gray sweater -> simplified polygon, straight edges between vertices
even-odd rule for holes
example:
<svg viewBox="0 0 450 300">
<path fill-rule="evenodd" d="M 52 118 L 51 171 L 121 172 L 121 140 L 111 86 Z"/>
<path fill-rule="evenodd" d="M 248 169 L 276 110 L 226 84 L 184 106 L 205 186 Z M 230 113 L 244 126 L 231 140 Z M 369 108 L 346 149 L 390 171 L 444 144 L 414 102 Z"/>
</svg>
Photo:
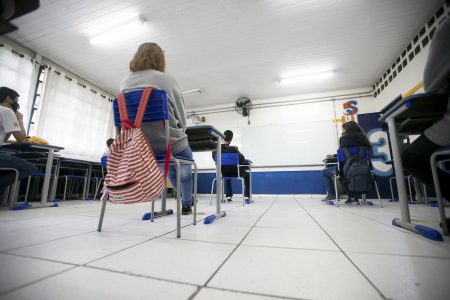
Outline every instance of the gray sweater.
<svg viewBox="0 0 450 300">
<path fill-rule="evenodd" d="M 448 17 L 439 27 L 434 35 L 430 48 L 427 61 L 424 72 L 424 88 L 426 92 L 437 93 L 446 93 L 450 92 L 450 17 Z M 434 143 L 443 146 L 450 146 L 450 99 L 448 99 L 447 110 L 443 118 L 424 131 L 426 137 Z"/>
<path fill-rule="evenodd" d="M 123 79 L 120 85 L 120 91 L 124 91 L 148 87 L 152 87 L 166 91 L 168 98 L 169 120 L 169 128 L 172 146 L 172 153 L 177 154 L 185 149 L 188 145 L 187 135 L 185 134 L 186 126 L 186 117 L 185 113 L 184 102 L 179 85 L 171 75 L 155 70 L 144 70 L 130 73 L 127 77 Z M 141 129 L 151 144 L 154 152 L 157 153 L 163 152 L 166 148 L 164 141 L 164 129 L 161 122 L 142 123 Z"/>
</svg>

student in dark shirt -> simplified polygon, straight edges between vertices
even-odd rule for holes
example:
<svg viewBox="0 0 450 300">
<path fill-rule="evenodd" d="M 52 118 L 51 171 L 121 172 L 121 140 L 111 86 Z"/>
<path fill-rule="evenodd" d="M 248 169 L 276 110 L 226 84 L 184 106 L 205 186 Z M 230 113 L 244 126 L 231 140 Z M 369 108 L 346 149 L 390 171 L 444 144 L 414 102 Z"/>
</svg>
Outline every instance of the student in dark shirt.
<svg viewBox="0 0 450 300">
<path fill-rule="evenodd" d="M 249 163 L 242 154 L 241 154 L 236 146 L 230 146 L 233 136 L 233 132 L 227 129 L 224 133 L 225 137 L 224 142 L 221 146 L 222 153 L 239 153 L 239 164 L 242 165 L 249 165 Z M 251 203 L 250 195 L 249 190 L 250 186 L 249 177 L 248 167 L 242 166 L 239 169 L 240 176 L 244 179 L 244 193 L 245 201 L 247 204 Z M 233 166 L 229 166 L 223 165 L 221 168 L 222 172 L 222 176 L 227 177 L 233 177 L 237 176 L 237 168 Z M 231 180 L 225 180 L 225 188 L 226 198 L 228 202 L 231 202 L 233 194 L 232 189 Z"/>
<path fill-rule="evenodd" d="M 447 101 L 447 109 L 442 119 L 438 121 L 431 126 L 413 142 L 409 146 L 402 150 L 401 156 L 404 168 L 412 175 L 427 185 L 434 188 L 434 184 L 431 170 L 430 159 L 431 155 L 438 149 L 450 146 L 450 97 Z M 430 46 L 429 53 L 425 67 L 423 76 L 424 88 L 427 93 L 444 93 L 448 94 L 450 91 L 450 18 L 447 18 L 437 29 Z M 442 194 L 444 198 L 450 201 L 450 174 L 438 168 L 438 175 Z"/>
<path fill-rule="evenodd" d="M 353 121 L 348 122 L 343 124 L 342 128 L 343 132 L 340 138 L 339 143 L 339 148 L 358 147 L 366 147 L 370 149 L 371 145 L 367 136 L 362 129 L 357 123 Z M 321 171 L 322 178 L 326 187 L 327 195 L 322 201 L 332 200 L 336 198 L 336 192 L 334 186 L 334 177 L 337 171 L 337 167 L 334 166 L 326 168 Z M 348 204 L 360 204 L 356 197 L 353 193 L 347 190 L 349 198 L 345 203 Z M 327 155 L 328 159 L 334 155 Z M 341 179 L 343 176 L 341 173 Z"/>
</svg>

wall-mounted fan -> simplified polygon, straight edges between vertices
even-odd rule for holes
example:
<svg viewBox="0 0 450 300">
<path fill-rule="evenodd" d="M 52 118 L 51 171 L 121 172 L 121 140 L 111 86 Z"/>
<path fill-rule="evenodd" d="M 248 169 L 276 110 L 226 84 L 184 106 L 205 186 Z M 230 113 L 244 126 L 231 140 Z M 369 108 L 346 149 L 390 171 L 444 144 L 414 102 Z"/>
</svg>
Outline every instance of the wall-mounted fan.
<svg viewBox="0 0 450 300">
<path fill-rule="evenodd" d="M 249 117 L 252 106 L 252 104 L 251 100 L 247 97 L 241 97 L 237 99 L 235 103 L 235 110 L 240 114 L 245 117 Z M 248 124 L 250 124 L 250 120 L 249 119 Z"/>
</svg>

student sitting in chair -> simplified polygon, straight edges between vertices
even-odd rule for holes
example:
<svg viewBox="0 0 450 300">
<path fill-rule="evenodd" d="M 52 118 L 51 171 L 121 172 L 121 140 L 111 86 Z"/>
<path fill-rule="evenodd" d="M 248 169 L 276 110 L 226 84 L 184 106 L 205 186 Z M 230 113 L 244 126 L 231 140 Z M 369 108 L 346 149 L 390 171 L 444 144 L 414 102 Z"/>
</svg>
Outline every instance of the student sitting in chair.
<svg viewBox="0 0 450 300">
<path fill-rule="evenodd" d="M 23 122 L 23 115 L 18 110 L 19 106 L 18 101 L 19 94 L 15 91 L 6 87 L 0 87 L 0 145 L 12 135 L 13 135 L 17 142 L 23 142 L 26 138 L 26 133 Z M 8 168 L 17 169 L 19 172 L 19 181 L 29 176 L 37 171 L 34 165 L 12 154 L 0 153 L 0 168 Z M 0 195 L 4 188 L 14 183 L 15 177 L 15 172 L 6 172 L 2 171 L 0 178 Z"/>
<path fill-rule="evenodd" d="M 169 127 L 172 151 L 173 156 L 179 156 L 191 159 L 193 158 L 192 151 L 188 143 L 186 132 L 186 119 L 184 103 L 180 87 L 174 78 L 165 72 L 166 63 L 163 50 L 155 43 L 144 43 L 140 45 L 129 64 L 131 73 L 121 82 L 120 91 L 124 91 L 142 88 L 151 87 L 163 90 L 167 93 L 169 106 Z M 191 205 L 192 203 L 192 166 L 184 163 L 181 167 L 181 182 L 182 214 L 187 215 L 192 213 Z M 143 123 L 141 127 L 144 134 L 150 141 L 152 148 L 155 153 L 160 153 L 166 150 L 164 129 L 160 123 L 154 122 L 152 123 Z M 175 166 L 169 166 L 168 178 L 174 187 L 176 184 L 176 170 Z"/>
<path fill-rule="evenodd" d="M 342 125 L 342 135 L 339 141 L 339 148 L 358 147 L 367 147 L 370 149 L 371 145 L 367 136 L 362 129 L 355 121 L 350 121 Z M 337 171 L 337 167 L 335 166 L 325 168 L 321 172 L 322 178 L 326 188 L 327 196 L 321 201 L 327 201 L 331 200 L 336 199 L 336 192 L 334 186 L 334 177 Z M 357 196 L 347 189 L 347 191 L 349 198 L 345 203 L 348 204 L 359 204 Z M 331 158 L 335 155 L 327 155 L 327 158 Z M 341 178 L 345 178 L 342 175 Z M 345 183 L 344 185 L 345 189 L 346 187 Z"/>
<path fill-rule="evenodd" d="M 242 154 L 241 154 L 236 146 L 231 146 L 230 144 L 233 138 L 233 133 L 231 130 L 227 130 L 224 132 L 225 138 L 223 144 L 221 145 L 221 149 L 222 153 L 239 153 L 239 165 L 249 165 L 249 163 Z M 241 166 L 239 170 L 240 176 L 244 178 L 244 183 L 245 189 L 244 194 L 245 204 L 251 204 L 250 194 L 249 190 L 250 190 L 249 174 L 247 166 L 246 168 Z M 237 169 L 233 166 L 228 166 L 224 165 L 222 168 L 222 175 L 225 177 L 233 177 L 237 176 Z M 232 189 L 231 180 L 225 180 L 225 188 L 226 198 L 228 202 L 232 201 L 233 194 Z"/>
<path fill-rule="evenodd" d="M 403 167 L 413 176 L 430 187 L 434 187 L 430 162 L 430 158 L 434 151 L 438 149 L 450 146 L 450 100 L 447 100 L 447 110 L 443 118 L 435 123 L 406 148 L 402 151 L 402 157 Z M 424 72 L 424 88 L 426 93 L 450 93 L 450 18 L 448 17 L 436 31 L 431 44 Z M 440 183 L 442 195 L 446 200 L 450 201 L 450 175 L 438 169 Z"/>
</svg>

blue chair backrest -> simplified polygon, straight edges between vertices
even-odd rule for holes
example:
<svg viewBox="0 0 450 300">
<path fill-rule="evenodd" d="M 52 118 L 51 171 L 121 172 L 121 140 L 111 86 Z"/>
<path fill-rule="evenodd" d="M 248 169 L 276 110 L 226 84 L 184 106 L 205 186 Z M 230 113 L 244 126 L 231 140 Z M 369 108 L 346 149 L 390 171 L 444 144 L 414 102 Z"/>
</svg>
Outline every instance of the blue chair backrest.
<svg viewBox="0 0 450 300">
<path fill-rule="evenodd" d="M 221 156 L 221 165 L 238 165 L 239 163 L 239 154 L 237 153 L 222 153 Z M 213 158 L 216 163 L 216 152 L 213 153 Z"/>
<path fill-rule="evenodd" d="M 342 149 L 338 149 L 337 152 L 337 156 L 338 162 L 343 163 L 347 160 L 347 157 L 345 155 L 343 150 Z M 360 147 L 348 147 L 349 151 L 352 156 L 357 155 L 359 155 Z M 364 152 L 364 157 L 367 162 L 369 159 L 369 148 L 366 147 L 365 151 Z"/>
<path fill-rule="evenodd" d="M 108 157 L 109 156 L 105 155 L 101 157 L 101 163 L 102 167 L 107 168 L 107 163 Z"/>
<path fill-rule="evenodd" d="M 148 102 L 143 119 L 143 123 L 148 122 L 167 120 L 169 119 L 168 108 L 168 101 L 166 92 L 162 90 L 157 89 L 153 89 Z M 136 116 L 140 101 L 142 95 L 143 89 L 138 89 L 125 92 L 126 105 L 129 119 L 134 123 Z M 118 101 L 116 97 L 113 102 L 113 111 L 115 126 L 117 127 L 121 126 L 120 117 L 118 106 Z"/>
</svg>

